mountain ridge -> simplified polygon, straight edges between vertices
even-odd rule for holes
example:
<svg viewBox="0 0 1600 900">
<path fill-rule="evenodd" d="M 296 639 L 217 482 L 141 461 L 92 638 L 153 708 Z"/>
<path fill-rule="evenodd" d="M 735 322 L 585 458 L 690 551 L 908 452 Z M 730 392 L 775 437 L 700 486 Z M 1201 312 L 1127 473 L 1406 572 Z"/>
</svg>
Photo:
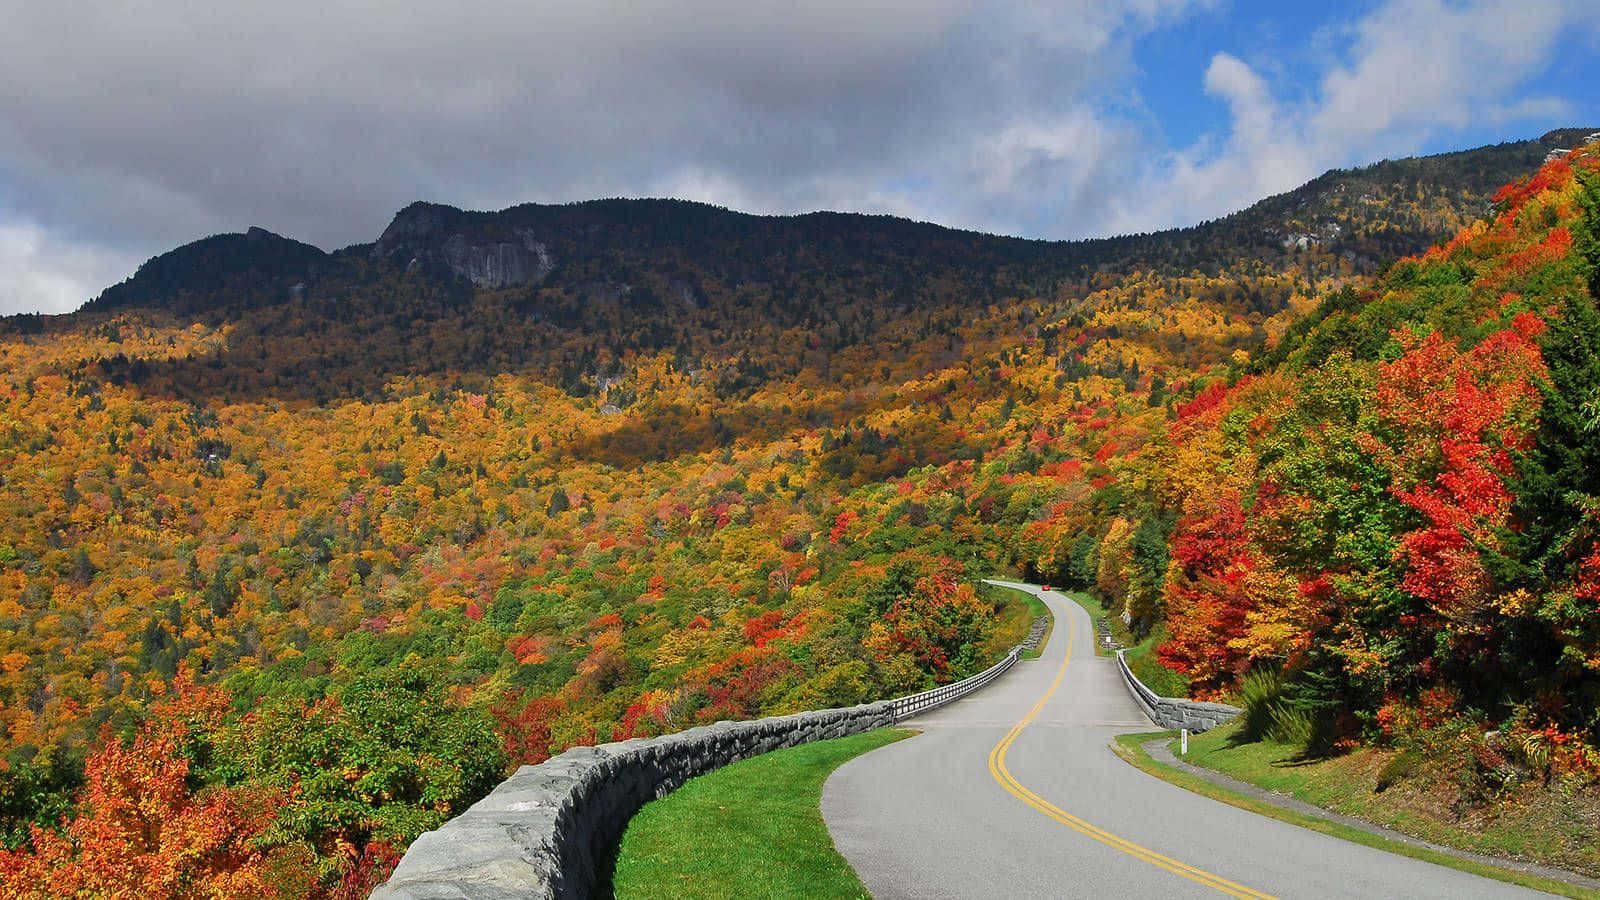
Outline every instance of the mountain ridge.
<svg viewBox="0 0 1600 900">
<path fill-rule="evenodd" d="M 1147 665 L 1201 694 L 1228 690 L 1244 664 L 1281 677 L 1282 697 L 1326 740 L 1482 742 L 1446 757 L 1469 805 L 1577 768 L 1600 771 L 1592 659 L 1600 659 L 1600 529 L 1592 387 L 1600 380 L 1600 313 L 1595 313 L 1600 147 L 1551 161 L 1536 141 L 1455 158 L 1356 169 L 1200 230 L 1044 249 L 856 217 L 758 221 L 682 204 L 615 203 L 483 217 L 494 233 L 428 207 L 379 242 L 328 254 L 261 230 L 223 238 L 151 267 L 123 306 L 7 325 L 0 346 L 0 630 L 0 845 L 0 868 L 48 885 L 58 872 L 198 868 L 195 856 L 74 840 L 151 793 L 167 799 L 147 824 L 186 851 L 188 810 L 241 824 L 215 874 L 234 883 L 307 873 L 285 896 L 326 895 L 473 801 L 511 769 L 575 745 L 908 693 L 982 669 L 1027 630 L 1031 612 L 966 582 L 1008 568 L 1097 591 Z M 450 244 L 501 255 L 491 282 L 540 257 L 516 231 L 541 215 L 567 224 L 533 234 L 553 263 L 538 283 L 483 288 L 451 270 Z M 1459 219 L 1456 237 L 1369 278 L 1369 266 Z M 136 757 L 163 779 L 101 790 L 99 774 Z"/>
<path fill-rule="evenodd" d="M 1428 245 L 1482 210 L 1478 200 L 1520 172 L 1533 169 L 1553 150 L 1574 143 L 1592 129 L 1570 128 L 1551 130 L 1538 138 L 1329 171 L 1292 190 L 1266 197 L 1236 212 L 1183 228 L 1071 240 L 1046 240 L 988 233 L 890 215 L 822 210 L 797 214 L 751 214 L 697 201 L 666 198 L 606 198 L 559 204 L 522 203 L 494 211 L 467 210 L 441 203 L 416 201 L 399 210 L 376 240 L 327 251 L 253 226 L 245 233 L 212 235 L 151 258 L 128 278 L 84 304 L 83 310 L 165 306 L 190 314 L 238 301 L 230 295 L 255 278 L 272 282 L 270 293 L 257 283 L 242 301 L 247 306 L 285 298 L 295 283 L 313 282 L 364 257 L 405 274 L 422 271 L 438 281 L 462 280 L 474 288 L 494 290 L 540 284 L 578 247 L 578 239 L 617 232 L 648 247 L 674 243 L 714 243 L 733 229 L 755 232 L 790 247 L 843 234 L 862 240 L 927 240 L 971 263 L 1022 265 L 1034 275 L 1108 264 L 1151 264 L 1194 257 L 1193 244 L 1220 240 L 1266 249 L 1275 241 L 1286 251 L 1318 243 L 1332 245 L 1336 253 L 1355 255 L 1364 270 Z M 1359 207 L 1383 204 L 1406 189 L 1431 189 L 1436 209 L 1419 211 L 1410 227 L 1372 228 L 1377 217 Z M 1337 196 L 1374 179 L 1387 179 L 1376 194 L 1368 190 L 1347 203 Z M 1453 185 L 1465 196 L 1442 196 Z M 195 277 L 181 278 L 186 266 Z"/>
</svg>

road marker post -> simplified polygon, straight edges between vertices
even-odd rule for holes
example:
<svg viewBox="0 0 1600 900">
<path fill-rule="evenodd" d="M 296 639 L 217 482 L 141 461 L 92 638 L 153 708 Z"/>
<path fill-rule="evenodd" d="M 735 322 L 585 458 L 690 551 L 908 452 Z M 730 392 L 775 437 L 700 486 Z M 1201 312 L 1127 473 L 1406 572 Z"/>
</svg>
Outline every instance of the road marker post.
<svg viewBox="0 0 1600 900">
<path fill-rule="evenodd" d="M 1186 756 L 1188 751 L 1189 737 L 1189 730 L 1183 727 L 1180 731 L 1180 755 Z"/>
</svg>

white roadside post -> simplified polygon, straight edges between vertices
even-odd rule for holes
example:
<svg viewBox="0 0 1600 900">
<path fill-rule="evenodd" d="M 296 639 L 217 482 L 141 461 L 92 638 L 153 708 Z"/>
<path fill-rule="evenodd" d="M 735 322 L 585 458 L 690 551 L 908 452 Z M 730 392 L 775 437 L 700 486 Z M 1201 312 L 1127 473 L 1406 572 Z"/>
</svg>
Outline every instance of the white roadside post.
<svg viewBox="0 0 1600 900">
<path fill-rule="evenodd" d="M 1187 755 L 1189 739 L 1189 730 L 1183 727 L 1180 731 L 1180 755 Z"/>
</svg>

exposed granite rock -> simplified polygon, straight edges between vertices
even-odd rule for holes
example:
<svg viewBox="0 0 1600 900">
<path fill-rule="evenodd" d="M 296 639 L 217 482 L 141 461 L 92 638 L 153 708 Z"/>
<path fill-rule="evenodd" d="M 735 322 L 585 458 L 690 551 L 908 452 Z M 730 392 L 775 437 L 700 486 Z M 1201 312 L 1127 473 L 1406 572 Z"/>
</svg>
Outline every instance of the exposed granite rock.
<svg viewBox="0 0 1600 900">
<path fill-rule="evenodd" d="M 452 234 L 439 249 L 444 261 L 453 273 L 470 281 L 477 287 L 493 289 L 540 282 L 555 268 L 546 246 L 536 240 L 530 229 L 517 229 L 514 233 L 517 242 L 471 243 L 460 233 Z"/>
<path fill-rule="evenodd" d="M 405 263 L 408 273 L 431 263 L 471 282 L 475 287 L 493 289 L 540 283 L 554 270 L 555 262 L 547 247 L 529 227 L 507 227 L 491 216 L 466 213 L 448 206 L 417 203 L 402 209 L 373 246 L 372 256 Z"/>
</svg>

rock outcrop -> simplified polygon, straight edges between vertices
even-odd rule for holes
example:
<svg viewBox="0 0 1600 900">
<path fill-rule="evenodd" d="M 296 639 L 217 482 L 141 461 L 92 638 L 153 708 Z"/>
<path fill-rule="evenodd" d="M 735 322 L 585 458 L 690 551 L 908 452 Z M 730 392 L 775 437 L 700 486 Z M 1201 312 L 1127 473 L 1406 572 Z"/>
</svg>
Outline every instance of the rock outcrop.
<svg viewBox="0 0 1600 900">
<path fill-rule="evenodd" d="M 434 204 L 416 203 L 399 212 L 374 245 L 372 255 L 406 267 L 410 272 L 420 268 L 442 269 L 480 288 L 490 290 L 540 283 L 553 271 L 555 263 L 547 247 L 529 227 L 513 227 L 501 219 Z"/>
</svg>

